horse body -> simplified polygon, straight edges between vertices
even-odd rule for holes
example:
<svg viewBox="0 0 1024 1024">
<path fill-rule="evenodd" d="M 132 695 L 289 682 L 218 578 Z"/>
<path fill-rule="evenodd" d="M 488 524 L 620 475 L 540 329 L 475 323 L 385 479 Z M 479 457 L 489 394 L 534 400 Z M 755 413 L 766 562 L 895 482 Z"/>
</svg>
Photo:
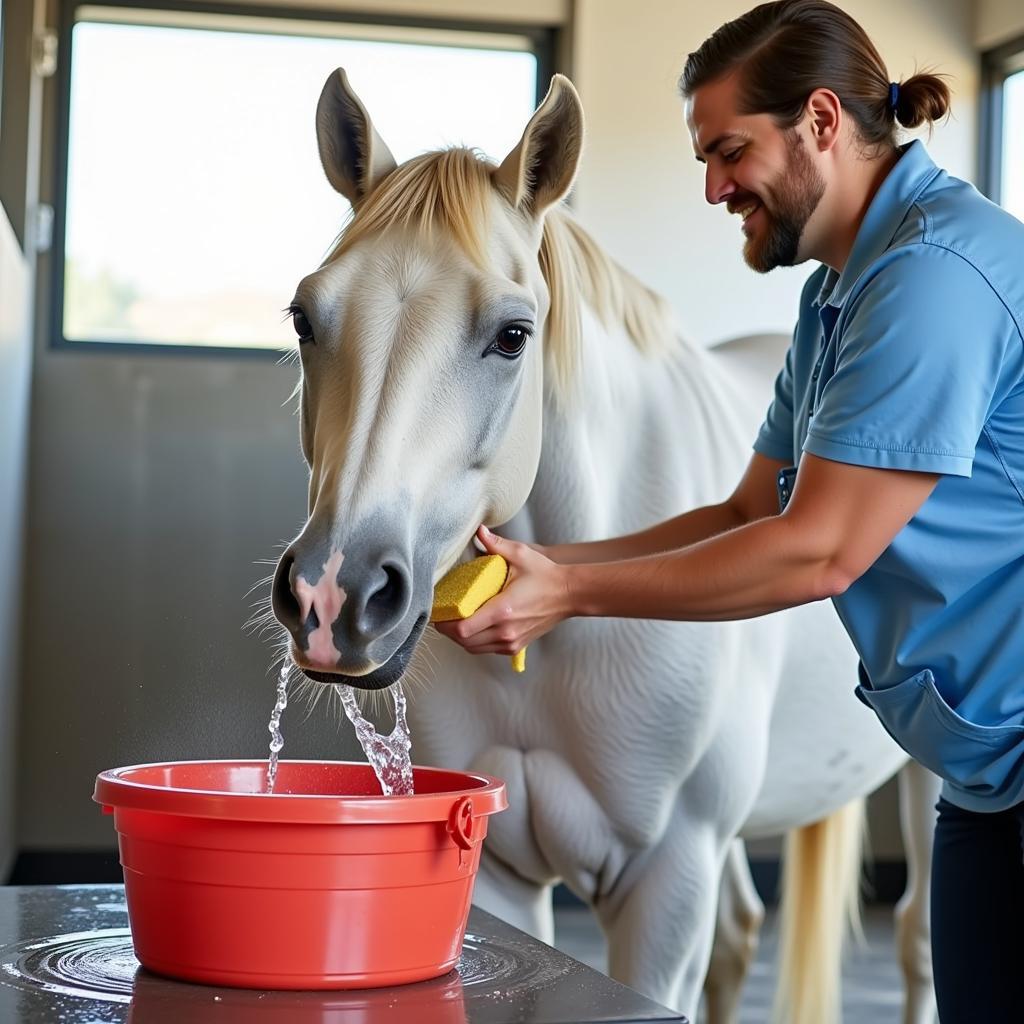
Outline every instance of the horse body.
<svg viewBox="0 0 1024 1024">
<path fill-rule="evenodd" d="M 524 893 L 563 879 L 606 923 L 612 963 L 630 951 L 645 950 L 621 979 L 669 1004 L 692 1009 L 706 967 L 718 878 L 731 836 L 777 835 L 826 815 L 872 790 L 897 770 L 906 757 L 852 695 L 857 661 L 833 609 L 825 603 L 742 622 L 572 621 L 530 646 L 527 675 L 517 677 L 502 658 L 474 658 L 444 639 L 428 636 L 431 688 L 409 707 L 416 759 L 496 773 L 508 781 L 513 812 L 492 821 L 477 901 L 551 941 L 546 892 Z M 527 505 L 503 532 L 514 538 L 548 544 L 627 533 L 691 507 L 723 499 L 739 475 L 770 392 L 771 378 L 737 379 L 719 353 L 676 343 L 658 360 L 644 355 L 619 332 L 587 314 L 581 383 L 587 402 L 567 412 L 547 402 L 540 466 Z M 694 912 L 695 893 L 712 907 L 702 916 Z M 694 920 L 693 935 L 679 935 L 681 920 Z M 622 913 L 633 902 L 646 908 L 643 914 Z M 671 865 L 652 873 L 647 866 L 663 859 Z"/>
<path fill-rule="evenodd" d="M 853 694 L 855 657 L 831 607 L 821 604 L 742 622 L 700 623 L 576 618 L 531 644 L 526 676 L 514 675 L 505 658 L 473 657 L 424 628 L 435 582 L 467 548 L 478 523 L 501 524 L 507 537 L 549 544 L 626 534 L 700 505 L 723 501 L 743 472 L 782 352 L 752 352 L 737 344 L 706 352 L 679 339 L 662 302 L 614 265 L 557 205 L 571 184 L 580 150 L 582 115 L 574 90 L 560 78 L 530 123 L 519 146 L 495 169 L 465 150 L 426 155 L 398 168 L 342 74 L 329 78 L 318 108 L 318 140 L 327 178 L 355 204 L 356 216 L 326 263 L 300 284 L 292 305 L 303 367 L 300 434 L 311 472 L 309 521 L 280 561 L 274 582 L 273 611 L 291 635 L 292 655 L 311 680 L 379 689 L 404 676 L 430 679 L 427 690 L 410 693 L 408 711 L 415 761 L 494 773 L 507 782 L 511 808 L 491 821 L 474 898 L 489 910 L 551 941 L 550 887 L 560 879 L 593 907 L 608 937 L 610 973 L 639 990 L 694 1015 L 711 956 L 720 891 L 738 929 L 720 916 L 713 982 L 709 1013 L 718 1024 L 729 1019 L 759 913 L 737 837 L 778 833 L 820 818 L 871 791 L 906 759 Z M 833 887 L 856 886 L 855 865 L 836 873 Z M 919 898 L 908 917 L 920 935 L 924 911 Z M 802 935 L 811 961 L 819 954 L 815 932 Z M 857 848 L 857 828 L 844 826 L 847 848 Z"/>
</svg>

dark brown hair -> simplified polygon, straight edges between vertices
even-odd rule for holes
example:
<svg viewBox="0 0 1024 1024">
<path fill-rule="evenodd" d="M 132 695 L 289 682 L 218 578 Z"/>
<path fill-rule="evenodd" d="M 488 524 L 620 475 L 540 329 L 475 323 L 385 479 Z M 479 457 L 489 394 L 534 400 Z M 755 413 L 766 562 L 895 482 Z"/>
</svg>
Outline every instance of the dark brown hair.
<svg viewBox="0 0 1024 1024">
<path fill-rule="evenodd" d="M 865 145 L 896 145 L 896 123 L 911 128 L 938 120 L 949 112 L 950 91 L 939 76 L 924 71 L 892 88 L 884 63 L 867 34 L 851 16 L 827 0 L 778 0 L 760 5 L 716 30 L 696 51 L 689 55 L 678 85 L 687 98 L 701 86 L 739 70 L 740 113 L 771 113 L 780 127 L 791 128 L 801 119 L 808 96 L 816 88 L 832 89 L 855 124 Z"/>
</svg>

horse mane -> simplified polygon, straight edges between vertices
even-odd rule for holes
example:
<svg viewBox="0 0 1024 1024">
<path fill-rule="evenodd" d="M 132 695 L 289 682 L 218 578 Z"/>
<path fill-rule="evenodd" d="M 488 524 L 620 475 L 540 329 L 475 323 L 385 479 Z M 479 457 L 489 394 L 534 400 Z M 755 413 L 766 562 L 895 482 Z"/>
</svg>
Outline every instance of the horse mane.
<svg viewBox="0 0 1024 1024">
<path fill-rule="evenodd" d="M 573 391 L 582 345 L 581 301 L 589 304 L 607 328 L 620 323 L 638 350 L 652 354 L 663 349 L 676 332 L 667 302 L 612 260 L 562 207 L 549 210 L 545 218 L 538 261 L 551 298 L 545 340 L 546 377 L 556 398 L 565 401 Z M 475 150 L 459 147 L 425 153 L 410 160 L 388 174 L 356 208 L 324 263 L 333 261 L 364 238 L 394 226 L 410 227 L 427 234 L 440 229 L 448 232 L 478 266 L 487 266 L 486 231 L 495 186 L 492 180 L 496 167 Z"/>
</svg>

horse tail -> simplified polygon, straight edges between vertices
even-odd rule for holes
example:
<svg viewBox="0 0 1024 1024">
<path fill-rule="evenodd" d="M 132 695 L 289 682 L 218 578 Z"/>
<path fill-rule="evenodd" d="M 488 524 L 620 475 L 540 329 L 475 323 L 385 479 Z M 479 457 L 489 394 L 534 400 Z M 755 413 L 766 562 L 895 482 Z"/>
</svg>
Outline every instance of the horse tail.
<svg viewBox="0 0 1024 1024">
<path fill-rule="evenodd" d="M 840 1019 L 840 987 L 843 944 L 847 923 L 856 936 L 863 938 L 859 896 L 862 856 L 865 834 L 865 804 L 861 798 L 842 807 L 829 817 L 789 832 L 785 842 L 781 912 L 779 981 L 775 1003 L 774 1020 L 788 1024 L 830 1024 Z"/>
</svg>

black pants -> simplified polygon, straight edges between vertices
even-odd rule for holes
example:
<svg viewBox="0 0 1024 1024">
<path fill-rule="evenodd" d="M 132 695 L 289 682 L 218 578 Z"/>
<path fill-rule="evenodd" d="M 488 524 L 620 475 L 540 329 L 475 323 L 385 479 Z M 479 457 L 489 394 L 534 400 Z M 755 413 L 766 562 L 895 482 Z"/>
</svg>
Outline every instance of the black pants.
<svg viewBox="0 0 1024 1024">
<path fill-rule="evenodd" d="M 1024 967 L 1024 803 L 999 813 L 970 813 L 940 798 L 935 836 L 931 901 L 932 955 L 940 1024 L 1017 1024 L 1024 1021 L 1024 991 L 1020 982 Z"/>
</svg>

